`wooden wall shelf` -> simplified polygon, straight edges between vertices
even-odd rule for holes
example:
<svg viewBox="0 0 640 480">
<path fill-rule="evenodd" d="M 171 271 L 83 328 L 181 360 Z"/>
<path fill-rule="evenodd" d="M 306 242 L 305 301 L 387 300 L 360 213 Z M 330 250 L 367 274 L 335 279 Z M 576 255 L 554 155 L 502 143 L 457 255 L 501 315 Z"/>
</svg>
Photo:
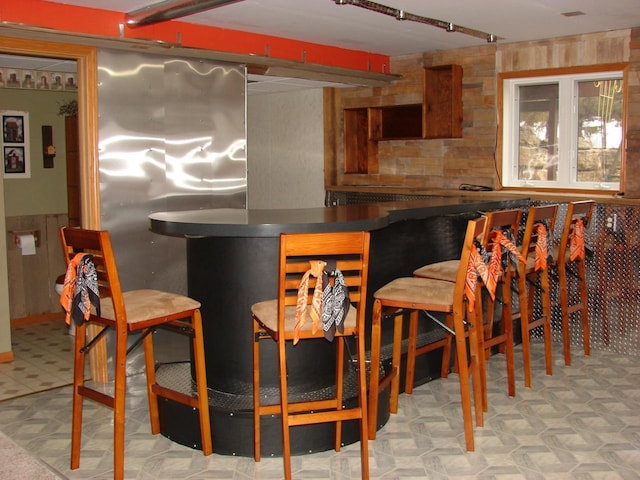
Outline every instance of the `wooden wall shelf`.
<svg viewBox="0 0 640 480">
<path fill-rule="evenodd" d="M 458 65 L 445 65 L 424 68 L 423 104 L 376 106 L 344 109 L 344 132 L 345 173 L 378 173 L 377 149 L 379 141 L 417 139 L 462 138 L 462 67 Z"/>
<path fill-rule="evenodd" d="M 446 65 L 444 66 L 424 68 L 424 105 L 423 136 L 428 139 L 439 138 L 462 138 L 462 67 L 458 65 Z"/>
<path fill-rule="evenodd" d="M 416 104 L 412 105 L 404 105 L 369 108 L 369 115 L 370 140 L 415 139 L 422 138 L 423 130 L 422 126 L 423 110 L 423 104 Z"/>
<path fill-rule="evenodd" d="M 369 108 L 344 109 L 344 133 L 345 163 L 344 167 L 345 173 L 377 173 L 378 169 L 377 154 L 377 142 L 370 139 L 369 128 Z"/>
</svg>

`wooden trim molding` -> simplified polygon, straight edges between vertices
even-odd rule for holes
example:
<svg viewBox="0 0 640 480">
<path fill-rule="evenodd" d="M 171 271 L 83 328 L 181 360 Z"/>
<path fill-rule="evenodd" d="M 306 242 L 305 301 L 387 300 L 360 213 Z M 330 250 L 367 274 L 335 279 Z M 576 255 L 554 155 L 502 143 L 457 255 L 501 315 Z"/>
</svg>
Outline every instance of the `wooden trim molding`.
<svg viewBox="0 0 640 480">
<path fill-rule="evenodd" d="M 100 206 L 98 148 L 98 110 L 97 51 L 96 47 L 39 40 L 9 37 L 0 37 L 0 52 L 24 55 L 70 59 L 77 61 L 79 145 L 82 227 L 96 229 L 100 229 Z M 98 342 L 89 354 L 92 376 L 95 381 L 108 382 L 106 346 L 106 338 Z M 13 354 L 9 352 L 11 358 L 5 361 L 13 361 Z M 4 358 L 0 355 L 0 362 Z"/>
<path fill-rule="evenodd" d="M 9 37 L 0 37 L 0 51 L 4 53 L 71 59 L 77 61 L 78 101 L 79 138 L 80 158 L 82 219 L 83 226 L 87 228 L 100 228 L 99 176 L 98 171 L 98 104 L 97 81 L 97 48 L 88 46 Z"/>
<path fill-rule="evenodd" d="M 14 361 L 14 356 L 12 351 L 8 351 L 10 352 L 0 352 L 0 363 L 9 363 Z"/>
</svg>

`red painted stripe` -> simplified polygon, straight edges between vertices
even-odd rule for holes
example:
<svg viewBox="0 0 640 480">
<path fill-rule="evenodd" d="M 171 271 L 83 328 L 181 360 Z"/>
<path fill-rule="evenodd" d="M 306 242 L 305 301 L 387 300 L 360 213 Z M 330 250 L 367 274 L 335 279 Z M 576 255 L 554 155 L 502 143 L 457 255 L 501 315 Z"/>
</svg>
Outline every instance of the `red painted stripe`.
<svg viewBox="0 0 640 480">
<path fill-rule="evenodd" d="M 341 48 L 289 39 L 194 24 L 178 21 L 170 21 L 154 25 L 136 28 L 125 27 L 124 36 L 131 39 L 140 38 L 175 43 L 180 39 L 181 46 L 186 47 L 241 54 L 252 54 L 285 60 L 365 71 L 384 73 L 389 64 L 389 57 L 385 55 Z M 67 5 L 41 0 L 2 1 L 0 3 L 0 21 L 54 29 L 63 32 L 88 34 L 115 38 L 119 38 L 119 25 L 124 23 L 124 13 Z"/>
</svg>

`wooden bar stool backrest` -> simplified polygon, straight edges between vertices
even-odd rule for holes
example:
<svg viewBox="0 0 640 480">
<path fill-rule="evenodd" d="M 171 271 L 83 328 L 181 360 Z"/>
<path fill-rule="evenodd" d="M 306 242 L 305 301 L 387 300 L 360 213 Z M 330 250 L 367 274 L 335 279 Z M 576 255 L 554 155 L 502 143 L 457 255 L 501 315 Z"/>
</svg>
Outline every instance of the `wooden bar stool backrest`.
<svg viewBox="0 0 640 480">
<path fill-rule="evenodd" d="M 117 322 L 126 328 L 126 312 L 120 283 L 109 235 L 107 231 L 102 231 L 71 228 L 65 228 L 60 232 L 67 265 L 72 261 L 76 254 L 81 253 L 91 255 L 91 261 L 94 263 L 97 275 L 100 295 L 101 299 L 112 302 L 116 319 L 101 319 L 102 321 L 112 323 L 114 327 Z"/>
<path fill-rule="evenodd" d="M 505 232 L 509 231 L 517 243 L 521 219 L 522 217 L 522 211 L 519 207 L 515 209 L 511 209 L 485 212 L 485 216 L 487 217 L 487 227 L 485 230 L 482 243 L 487 250 L 492 246 L 494 236 L 493 235 L 495 231 L 499 230 Z"/>
<path fill-rule="evenodd" d="M 513 320 L 511 312 L 511 282 L 515 277 L 515 270 L 517 266 L 513 265 L 508 261 L 504 272 L 497 285 L 500 290 L 500 302 L 495 302 L 488 297 L 484 330 L 484 345 L 487 359 L 493 348 L 498 347 L 501 352 L 505 353 L 507 367 L 508 389 L 509 396 L 515 396 L 515 373 L 513 327 Z M 487 224 L 482 243 L 487 252 L 491 252 L 499 231 L 514 242 L 517 242 L 522 214 L 522 210 L 517 208 L 486 212 Z M 496 303 L 500 303 L 500 311 L 501 319 L 499 330 L 494 328 L 495 308 Z"/>
<path fill-rule="evenodd" d="M 519 264 L 518 286 L 519 304 L 520 309 L 518 314 L 512 317 L 520 319 L 524 369 L 524 381 L 525 387 L 531 387 L 531 364 L 530 341 L 531 330 L 542 327 L 545 350 L 545 359 L 546 371 L 547 375 L 552 375 L 552 347 L 549 269 L 553 260 L 553 252 L 551 248 L 558 209 L 558 204 L 551 205 L 533 206 L 529 208 L 521 248 L 522 256 L 528 261 Z M 547 262 L 539 261 L 539 268 L 535 268 L 539 255 L 544 254 L 542 249 L 538 249 L 539 241 L 547 245 Z M 537 293 L 540 300 L 541 315 L 537 318 L 534 314 L 534 300 Z"/>
<path fill-rule="evenodd" d="M 349 300 L 358 306 L 366 294 L 366 283 L 368 268 L 368 235 L 361 232 L 356 233 L 294 234 L 283 235 L 281 239 L 278 317 L 279 321 L 278 332 L 284 335 L 287 340 L 293 339 L 294 332 L 285 323 L 284 309 L 288 306 L 296 306 L 298 302 L 300 281 L 305 272 L 309 270 L 309 259 L 334 261 L 343 276 L 345 283 L 349 290 Z M 308 283 L 307 304 L 311 305 L 317 278 L 311 276 Z M 322 336 L 322 332 L 314 333 L 309 329 L 299 331 L 300 338 L 316 338 Z M 360 326 L 356 324 L 348 327 L 354 330 L 345 331 L 343 335 L 353 335 Z M 336 277 L 330 276 L 329 281 L 334 285 Z M 364 312 L 360 314 L 364 317 Z"/>
<path fill-rule="evenodd" d="M 522 255 L 526 258 L 535 256 L 536 246 L 538 239 L 538 230 L 535 226 L 540 223 L 544 223 L 551 239 L 554 232 L 558 208 L 558 204 L 549 205 L 533 206 L 529 208 L 522 243 Z M 520 264 L 520 269 L 526 269 L 526 264 Z M 553 253 L 549 252 L 550 256 Z"/>
<path fill-rule="evenodd" d="M 587 238 L 577 239 L 589 228 L 595 204 L 593 200 L 569 202 L 560 241 L 555 258 L 558 273 L 559 293 L 562 316 L 563 344 L 565 365 L 571 365 L 570 343 L 571 344 L 569 323 L 571 315 L 578 312 L 581 317 L 583 336 L 583 347 L 585 356 L 590 354 L 590 335 L 588 318 L 586 269 L 584 252 L 571 260 L 572 242 L 583 243 Z M 569 295 L 572 284 L 577 282 L 577 295 Z M 576 267 L 572 274 L 568 272 L 567 267 Z"/>
<path fill-rule="evenodd" d="M 583 222 L 585 229 L 589 228 L 593 211 L 595 205 L 595 201 L 591 200 L 571 202 L 567 205 L 567 211 L 558 249 L 558 259 L 568 257 L 570 251 L 571 243 L 576 227 L 578 220 Z"/>
</svg>

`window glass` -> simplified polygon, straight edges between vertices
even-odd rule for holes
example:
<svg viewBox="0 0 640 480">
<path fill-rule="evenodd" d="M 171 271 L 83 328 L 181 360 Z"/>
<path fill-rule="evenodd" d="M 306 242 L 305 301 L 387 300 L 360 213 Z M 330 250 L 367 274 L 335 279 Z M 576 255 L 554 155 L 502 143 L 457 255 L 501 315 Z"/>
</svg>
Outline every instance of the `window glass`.
<svg viewBox="0 0 640 480">
<path fill-rule="evenodd" d="M 622 139 L 622 108 L 621 81 L 617 79 L 595 81 L 584 81 L 578 83 L 579 100 L 578 107 L 577 182 L 620 182 L 620 151 Z"/>
<path fill-rule="evenodd" d="M 583 73 L 572 75 L 551 75 L 536 77 L 505 79 L 503 85 L 503 147 L 502 156 L 504 185 L 543 188 L 619 190 L 620 174 L 622 169 L 623 115 L 623 77 L 620 71 L 613 72 Z"/>
<path fill-rule="evenodd" d="M 542 85 L 520 86 L 519 91 L 519 145 L 518 180 L 537 180 L 542 181 L 557 180 L 558 136 L 558 84 L 543 84 Z"/>
</svg>

